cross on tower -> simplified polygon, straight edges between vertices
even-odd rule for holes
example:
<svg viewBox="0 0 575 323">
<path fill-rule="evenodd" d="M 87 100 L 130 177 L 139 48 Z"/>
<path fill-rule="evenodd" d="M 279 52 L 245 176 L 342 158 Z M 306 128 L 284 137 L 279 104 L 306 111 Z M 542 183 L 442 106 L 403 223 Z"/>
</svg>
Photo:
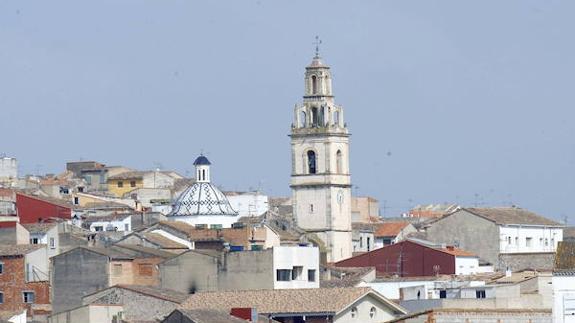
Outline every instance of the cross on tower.
<svg viewBox="0 0 575 323">
<path fill-rule="evenodd" d="M 320 38 L 318 37 L 320 36 L 315 36 L 315 42 L 313 43 L 315 46 L 315 57 L 319 57 L 319 45 L 323 43 L 322 42 Z"/>
</svg>

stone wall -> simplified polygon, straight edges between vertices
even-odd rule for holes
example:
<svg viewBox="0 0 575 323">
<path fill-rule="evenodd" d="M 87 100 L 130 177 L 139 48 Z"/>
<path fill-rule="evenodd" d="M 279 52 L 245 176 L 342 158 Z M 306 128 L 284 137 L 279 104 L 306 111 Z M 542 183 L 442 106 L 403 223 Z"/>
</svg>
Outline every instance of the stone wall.
<svg viewBox="0 0 575 323">
<path fill-rule="evenodd" d="M 554 252 L 550 252 L 546 253 L 523 253 L 501 254 L 499 256 L 499 261 L 502 269 L 508 267 L 513 271 L 518 271 L 526 269 L 545 270 L 553 270 L 555 254 Z"/>
</svg>

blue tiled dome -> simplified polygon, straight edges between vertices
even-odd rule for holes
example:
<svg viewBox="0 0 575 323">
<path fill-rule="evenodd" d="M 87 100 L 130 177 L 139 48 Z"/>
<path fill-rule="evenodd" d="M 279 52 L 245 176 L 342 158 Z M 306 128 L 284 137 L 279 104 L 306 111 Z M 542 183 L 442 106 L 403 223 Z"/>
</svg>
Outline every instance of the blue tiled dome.
<svg viewBox="0 0 575 323">
<path fill-rule="evenodd" d="M 205 157 L 205 156 L 201 155 L 194 161 L 193 165 L 197 166 L 198 165 L 211 165 L 210 161 Z"/>
</svg>

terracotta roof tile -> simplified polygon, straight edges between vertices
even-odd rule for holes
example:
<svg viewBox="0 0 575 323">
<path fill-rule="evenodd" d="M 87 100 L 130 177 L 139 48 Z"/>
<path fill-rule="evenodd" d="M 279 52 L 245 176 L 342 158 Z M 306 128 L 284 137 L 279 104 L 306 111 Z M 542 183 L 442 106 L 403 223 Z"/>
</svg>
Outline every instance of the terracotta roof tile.
<svg viewBox="0 0 575 323">
<path fill-rule="evenodd" d="M 394 237 L 398 235 L 404 228 L 410 224 L 409 222 L 384 222 L 386 223 L 377 224 L 376 227 L 375 233 L 375 237 Z"/>
</svg>

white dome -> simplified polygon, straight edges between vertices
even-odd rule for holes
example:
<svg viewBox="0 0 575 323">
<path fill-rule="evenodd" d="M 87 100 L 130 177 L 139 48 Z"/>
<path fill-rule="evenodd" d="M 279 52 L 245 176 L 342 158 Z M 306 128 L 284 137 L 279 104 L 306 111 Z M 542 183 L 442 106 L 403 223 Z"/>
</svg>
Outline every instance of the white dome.
<svg viewBox="0 0 575 323">
<path fill-rule="evenodd" d="M 168 216 L 188 216 L 211 215 L 236 216 L 239 214 L 231 206 L 227 198 L 219 189 L 208 182 L 196 182 L 183 192 L 174 203 L 172 211 Z"/>
</svg>

